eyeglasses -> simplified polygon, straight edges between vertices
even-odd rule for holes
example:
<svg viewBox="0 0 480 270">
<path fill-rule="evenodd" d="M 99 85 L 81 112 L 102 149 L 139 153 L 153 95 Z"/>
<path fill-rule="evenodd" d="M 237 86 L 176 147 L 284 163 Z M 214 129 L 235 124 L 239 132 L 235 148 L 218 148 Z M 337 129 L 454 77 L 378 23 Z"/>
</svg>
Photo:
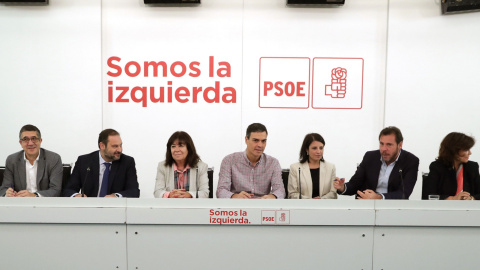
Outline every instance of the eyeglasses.
<svg viewBox="0 0 480 270">
<path fill-rule="evenodd" d="M 39 140 L 39 138 L 35 137 L 30 137 L 32 138 L 26 137 L 25 137 L 20 140 L 24 143 L 29 143 L 27 142 L 32 141 L 32 143 L 37 143 Z"/>
</svg>

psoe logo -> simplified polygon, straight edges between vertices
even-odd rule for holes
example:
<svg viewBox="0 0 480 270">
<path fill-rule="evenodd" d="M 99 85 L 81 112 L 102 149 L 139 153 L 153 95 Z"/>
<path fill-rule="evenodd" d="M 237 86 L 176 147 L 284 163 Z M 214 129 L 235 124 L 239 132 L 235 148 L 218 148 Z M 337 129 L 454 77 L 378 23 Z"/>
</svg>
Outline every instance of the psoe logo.
<svg viewBox="0 0 480 270">
<path fill-rule="evenodd" d="M 345 98 L 346 90 L 347 90 L 346 86 L 347 70 L 344 68 L 339 67 L 332 69 L 332 73 L 331 78 L 332 76 L 331 84 L 325 86 L 325 95 L 329 95 L 333 98 Z"/>
<path fill-rule="evenodd" d="M 274 210 L 262 210 L 261 215 L 261 224 L 268 225 L 275 225 L 276 223 L 276 211 Z"/>
<path fill-rule="evenodd" d="M 317 109 L 361 109 L 363 105 L 363 82 L 364 60 L 361 58 L 335 58 L 317 57 L 313 59 L 312 78 L 312 108 Z"/>
<path fill-rule="evenodd" d="M 306 109 L 309 107 L 310 95 L 310 68 L 311 60 L 307 57 L 260 57 L 259 92 L 259 108 L 281 108 Z"/>
<path fill-rule="evenodd" d="M 278 210 L 276 211 L 277 221 L 277 225 L 286 225 L 290 224 L 290 211 L 288 210 Z"/>
</svg>

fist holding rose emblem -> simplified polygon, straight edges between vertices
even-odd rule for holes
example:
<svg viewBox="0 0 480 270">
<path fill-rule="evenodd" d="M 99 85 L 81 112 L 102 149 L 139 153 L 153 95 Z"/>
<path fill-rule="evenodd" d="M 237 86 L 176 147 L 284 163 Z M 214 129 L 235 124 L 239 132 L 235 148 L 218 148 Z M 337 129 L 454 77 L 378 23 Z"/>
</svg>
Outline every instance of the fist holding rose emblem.
<svg viewBox="0 0 480 270">
<path fill-rule="evenodd" d="M 336 79 L 338 80 L 342 79 L 345 80 L 347 75 L 347 70 L 343 68 L 339 67 L 332 69 L 332 79 Z"/>
<path fill-rule="evenodd" d="M 331 85 L 326 85 L 325 88 L 325 95 L 329 95 L 333 98 L 344 98 L 346 94 L 346 84 L 347 70 L 344 68 L 339 67 L 332 69 L 331 80 Z"/>
</svg>

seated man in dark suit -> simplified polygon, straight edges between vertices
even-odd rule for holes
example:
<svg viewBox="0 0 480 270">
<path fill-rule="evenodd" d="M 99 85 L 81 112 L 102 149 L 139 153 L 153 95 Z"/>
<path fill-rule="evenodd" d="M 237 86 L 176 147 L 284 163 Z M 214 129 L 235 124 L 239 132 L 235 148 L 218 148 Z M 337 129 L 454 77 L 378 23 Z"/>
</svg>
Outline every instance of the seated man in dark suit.
<svg viewBox="0 0 480 270">
<path fill-rule="evenodd" d="M 339 194 L 346 195 L 352 195 L 356 194 L 358 199 L 408 199 L 416 183 L 419 163 L 419 159 L 414 155 L 402 149 L 403 139 L 401 131 L 396 127 L 391 126 L 383 129 L 380 133 L 379 137 L 380 149 L 367 152 L 364 156 L 353 177 L 346 184 L 344 179 L 338 179 L 334 181 L 334 186 Z"/>
<path fill-rule="evenodd" d="M 135 163 L 134 159 L 128 155 L 122 154 L 122 141 L 118 132 L 112 129 L 105 129 L 99 134 L 98 145 L 100 150 L 85 155 L 79 156 L 76 162 L 71 176 L 63 191 L 63 195 L 67 197 L 139 197 L 140 193 L 137 177 Z M 79 193 L 81 188 L 83 194 Z"/>
<path fill-rule="evenodd" d="M 58 154 L 41 148 L 42 139 L 40 130 L 36 126 L 30 125 L 24 125 L 19 132 L 19 143 L 24 150 L 10 155 L 6 158 L 6 165 L 3 182 L 0 188 L 0 196 L 11 197 L 51 197 L 60 196 L 62 180 L 62 170 L 63 168 L 61 158 Z"/>
</svg>

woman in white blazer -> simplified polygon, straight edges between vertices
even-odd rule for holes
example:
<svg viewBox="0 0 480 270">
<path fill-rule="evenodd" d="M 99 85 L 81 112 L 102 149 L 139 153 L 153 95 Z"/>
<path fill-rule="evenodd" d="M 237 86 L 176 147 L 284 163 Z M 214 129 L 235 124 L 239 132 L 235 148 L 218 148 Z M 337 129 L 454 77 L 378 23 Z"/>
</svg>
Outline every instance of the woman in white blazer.
<svg viewBox="0 0 480 270">
<path fill-rule="evenodd" d="M 337 194 L 336 190 L 333 186 L 333 182 L 336 178 L 336 172 L 335 165 L 324 160 L 323 155 L 325 142 L 322 136 L 316 133 L 310 133 L 305 136 L 300 152 L 300 162 L 291 165 L 288 181 L 288 198 L 298 200 L 301 186 L 301 199 L 337 199 Z M 300 186 L 299 183 L 299 174 L 300 176 Z"/>
<path fill-rule="evenodd" d="M 154 195 L 157 198 L 208 198 L 209 194 L 208 179 L 208 165 L 200 160 L 200 158 L 196 152 L 194 144 L 189 134 L 183 131 L 177 131 L 171 135 L 167 143 L 166 159 L 158 164 L 156 181 Z"/>
</svg>

